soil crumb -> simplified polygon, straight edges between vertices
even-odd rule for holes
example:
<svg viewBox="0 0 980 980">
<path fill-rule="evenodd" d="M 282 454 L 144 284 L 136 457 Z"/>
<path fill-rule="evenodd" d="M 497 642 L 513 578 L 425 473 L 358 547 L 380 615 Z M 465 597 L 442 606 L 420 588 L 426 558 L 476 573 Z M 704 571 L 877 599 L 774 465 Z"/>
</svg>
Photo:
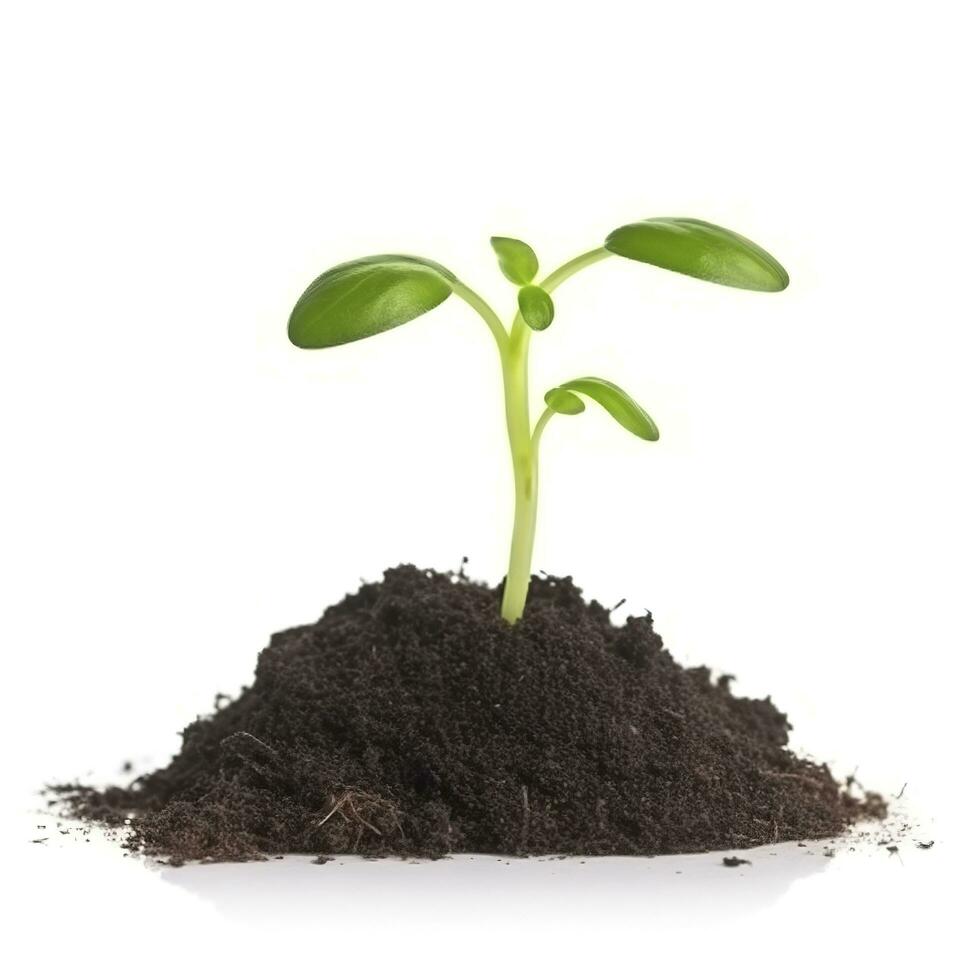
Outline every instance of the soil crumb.
<svg viewBox="0 0 980 980">
<path fill-rule="evenodd" d="M 467 851 L 508 855 L 652 855 L 748 848 L 780 841 L 835 837 L 860 818 L 885 816 L 883 798 L 839 785 L 827 768 L 788 751 L 788 719 L 770 702 L 733 696 L 728 675 L 713 680 L 708 667 L 684 669 L 670 657 L 648 614 L 613 626 L 607 608 L 585 600 L 570 578 L 534 577 L 525 616 L 513 628 L 498 618 L 499 591 L 457 574 L 441 574 L 407 565 L 394 568 L 327 610 L 316 623 L 276 633 L 258 658 L 254 682 L 236 698 L 218 697 L 213 715 L 195 720 L 184 730 L 182 748 L 169 765 L 122 786 L 99 788 L 77 784 L 53 787 L 53 800 L 75 818 L 116 826 L 126 847 L 173 862 L 264 859 L 281 853 L 428 856 Z"/>
</svg>

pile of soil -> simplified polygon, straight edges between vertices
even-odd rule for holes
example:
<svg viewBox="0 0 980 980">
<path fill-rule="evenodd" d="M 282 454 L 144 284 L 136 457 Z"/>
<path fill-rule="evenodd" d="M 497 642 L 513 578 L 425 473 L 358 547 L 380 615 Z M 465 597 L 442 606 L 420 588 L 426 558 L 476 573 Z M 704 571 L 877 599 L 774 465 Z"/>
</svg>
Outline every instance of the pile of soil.
<svg viewBox="0 0 980 980">
<path fill-rule="evenodd" d="M 259 656 L 253 685 L 185 729 L 181 751 L 170 764 L 123 787 L 100 789 L 78 785 L 57 788 L 73 815 L 126 827 L 128 846 L 179 862 L 190 859 L 239 860 L 284 853 L 440 856 L 450 851 L 513 854 L 650 855 L 748 847 L 776 841 L 836 837 L 858 818 L 885 815 L 880 796 L 854 798 L 825 767 L 798 757 L 786 748 L 790 724 L 770 701 L 735 697 L 725 676 L 713 681 L 707 668 L 684 669 L 671 658 L 647 615 L 612 626 L 608 609 L 584 599 L 570 579 L 534 578 L 524 619 L 510 627 L 499 618 L 499 590 L 456 576 L 402 565 L 327 610 L 318 622 L 277 633 Z"/>
</svg>

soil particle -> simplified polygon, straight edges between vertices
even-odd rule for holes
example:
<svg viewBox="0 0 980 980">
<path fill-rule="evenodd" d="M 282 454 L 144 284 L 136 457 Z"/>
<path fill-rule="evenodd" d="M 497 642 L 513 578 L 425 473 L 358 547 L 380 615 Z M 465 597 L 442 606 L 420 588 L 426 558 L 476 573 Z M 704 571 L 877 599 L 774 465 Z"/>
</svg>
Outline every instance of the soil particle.
<svg viewBox="0 0 980 980">
<path fill-rule="evenodd" d="M 738 867 L 744 865 L 751 865 L 751 861 L 734 856 L 727 857 L 724 857 L 722 861 L 723 866 L 731 868 Z"/>
<path fill-rule="evenodd" d="M 316 623 L 276 633 L 258 658 L 254 682 L 234 699 L 219 694 L 214 713 L 185 728 L 182 748 L 169 765 L 121 787 L 98 788 L 77 784 L 52 788 L 72 816 L 119 827 L 126 846 L 179 863 L 188 860 L 249 860 L 285 853 L 332 854 L 441 856 L 452 851 L 512 855 L 653 855 L 752 847 L 778 841 L 834 838 L 857 819 L 886 813 L 882 798 L 839 785 L 826 767 L 798 757 L 786 748 L 791 725 L 769 699 L 736 698 L 725 675 L 714 682 L 707 667 L 681 668 L 667 652 L 647 613 L 615 627 L 606 608 L 584 598 L 569 578 L 535 577 L 524 618 L 512 627 L 498 617 L 499 590 L 453 575 L 400 566 L 329 608 Z"/>
</svg>

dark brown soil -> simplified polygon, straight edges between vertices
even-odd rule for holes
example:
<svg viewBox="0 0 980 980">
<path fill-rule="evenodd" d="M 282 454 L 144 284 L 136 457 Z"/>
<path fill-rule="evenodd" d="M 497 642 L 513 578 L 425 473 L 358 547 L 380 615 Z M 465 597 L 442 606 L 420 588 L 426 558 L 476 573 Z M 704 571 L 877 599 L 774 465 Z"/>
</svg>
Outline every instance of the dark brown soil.
<svg viewBox="0 0 980 980">
<path fill-rule="evenodd" d="M 712 681 L 708 668 L 684 669 L 674 662 L 646 616 L 611 626 L 607 609 L 585 601 L 570 579 L 534 579 L 525 618 L 512 628 L 497 616 L 499 592 L 464 578 L 401 566 L 327 610 L 318 623 L 277 633 L 260 656 L 253 685 L 185 729 L 182 750 L 167 767 L 139 778 L 126 788 L 59 787 L 58 792 L 74 815 L 118 825 L 128 817 L 129 846 L 174 859 L 240 860 L 282 853 L 440 856 L 446 853 L 645 855 L 739 848 L 782 841 L 836 836 L 858 817 L 884 815 L 880 796 L 853 797 L 826 769 L 787 750 L 789 723 L 770 701 L 734 697 L 727 676 Z"/>
</svg>

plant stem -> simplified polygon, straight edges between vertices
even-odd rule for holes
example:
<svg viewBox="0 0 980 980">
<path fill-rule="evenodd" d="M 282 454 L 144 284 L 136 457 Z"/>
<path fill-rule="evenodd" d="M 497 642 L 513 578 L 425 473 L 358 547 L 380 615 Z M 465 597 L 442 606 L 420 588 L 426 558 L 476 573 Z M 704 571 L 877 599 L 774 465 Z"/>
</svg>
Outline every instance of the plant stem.
<svg viewBox="0 0 980 980">
<path fill-rule="evenodd" d="M 493 335 L 502 358 L 503 358 L 508 347 L 510 338 L 503 323 L 497 314 L 481 296 L 465 284 L 457 280 L 453 284 L 453 291 L 479 314 L 489 327 Z"/>
<path fill-rule="evenodd" d="M 540 286 L 548 292 L 552 291 L 570 277 L 585 268 L 612 255 L 606 248 L 601 247 L 585 253 L 573 259 L 561 266 L 540 282 Z"/>
<path fill-rule="evenodd" d="M 549 408 L 544 411 L 531 434 L 528 389 L 528 351 L 531 331 L 518 312 L 509 335 L 497 315 L 485 300 L 458 280 L 453 286 L 454 292 L 474 309 L 489 326 L 498 346 L 503 379 L 507 430 L 512 459 L 515 495 L 514 519 L 509 563 L 500 613 L 508 623 L 514 624 L 523 614 L 528 591 L 536 522 L 538 491 L 538 452 L 541 433 L 554 412 Z M 539 283 L 549 293 L 575 273 L 611 255 L 606 249 L 600 247 L 570 260 Z"/>
<path fill-rule="evenodd" d="M 528 590 L 536 522 L 538 482 L 536 444 L 532 440 L 530 431 L 528 389 L 528 352 L 530 331 L 519 314 L 515 319 L 508 350 L 501 355 L 504 385 L 506 418 L 513 467 L 515 496 L 514 520 L 510 556 L 500 615 L 512 625 L 523 613 Z"/>
<path fill-rule="evenodd" d="M 538 452 L 540 437 L 545 425 L 554 413 L 549 409 L 543 413 L 532 435 L 530 429 L 528 395 L 528 352 L 530 331 L 519 314 L 515 318 L 508 350 L 501 350 L 505 395 L 507 426 L 514 470 L 515 506 L 510 558 L 501 609 L 502 618 L 513 625 L 523 614 L 529 586 L 538 499 Z M 572 275 L 612 254 L 601 247 L 570 260 L 540 282 L 541 287 L 550 293 Z"/>
</svg>

